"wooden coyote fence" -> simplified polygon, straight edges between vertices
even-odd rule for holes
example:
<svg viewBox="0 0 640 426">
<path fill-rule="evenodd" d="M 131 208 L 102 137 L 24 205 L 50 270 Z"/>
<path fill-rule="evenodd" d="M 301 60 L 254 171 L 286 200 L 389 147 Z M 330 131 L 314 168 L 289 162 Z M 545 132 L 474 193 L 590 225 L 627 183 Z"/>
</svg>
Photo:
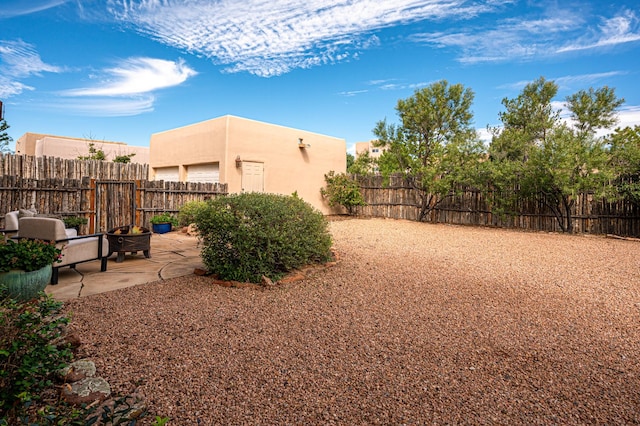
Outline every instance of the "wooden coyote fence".
<svg viewBox="0 0 640 426">
<path fill-rule="evenodd" d="M 31 179 L 48 179 L 52 178 L 69 179 L 81 179 L 88 176 L 97 179 L 133 180 L 148 179 L 149 173 L 149 168 L 147 164 L 129 163 L 118 163 L 105 161 L 64 159 L 55 157 L 40 157 L 21 155 L 4 154 L 0 153 L 0 176 L 18 176 Z"/>
<path fill-rule="evenodd" d="M 30 179 L 19 176 L 6 176 L 0 176 L 0 228 L 4 227 L 4 213 L 22 208 L 34 208 L 40 213 L 62 216 L 80 216 L 88 219 L 89 224 L 80 231 L 84 233 L 107 231 L 117 226 L 135 224 L 150 227 L 149 218 L 159 212 L 177 213 L 182 205 L 189 201 L 204 200 L 222 195 L 227 193 L 227 185 L 216 183 L 170 182 L 161 181 L 93 179 L 86 177 L 79 179 Z"/>
<path fill-rule="evenodd" d="M 493 212 L 491 208 L 493 204 L 492 193 L 486 196 L 482 192 L 469 190 L 457 195 L 449 197 L 433 209 L 427 218 L 427 222 L 499 227 L 552 232 L 561 232 L 560 228 L 553 213 L 545 206 L 544 199 L 517 198 L 513 207 L 517 214 L 513 215 L 500 215 Z M 571 210 L 575 233 L 608 234 L 623 236 L 640 237 L 640 209 L 635 205 L 625 200 L 610 203 L 602 199 L 594 198 L 592 194 L 580 194 Z M 391 176 L 387 183 L 382 176 L 354 176 L 368 205 L 355 208 L 356 214 L 367 216 L 414 220 L 418 218 L 420 199 L 417 193 L 402 176 Z"/>
</svg>

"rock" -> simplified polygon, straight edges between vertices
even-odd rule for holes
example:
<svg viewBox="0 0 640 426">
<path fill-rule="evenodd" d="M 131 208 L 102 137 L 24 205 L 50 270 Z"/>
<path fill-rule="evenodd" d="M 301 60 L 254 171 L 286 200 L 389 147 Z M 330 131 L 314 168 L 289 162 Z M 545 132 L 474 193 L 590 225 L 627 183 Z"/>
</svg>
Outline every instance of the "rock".
<svg viewBox="0 0 640 426">
<path fill-rule="evenodd" d="M 264 275 L 262 275 L 261 282 L 262 285 L 266 287 L 272 287 L 274 284 L 272 280 L 268 277 Z"/>
<path fill-rule="evenodd" d="M 193 223 L 187 227 L 187 235 L 193 236 L 197 236 L 198 234 L 196 227 L 197 226 Z"/>
<path fill-rule="evenodd" d="M 65 382 L 75 382 L 79 381 L 88 377 L 94 377 L 96 372 L 96 368 L 94 363 L 89 360 L 83 359 L 81 360 L 75 361 L 70 364 L 66 367 L 61 370 L 61 374 Z"/>
<path fill-rule="evenodd" d="M 194 271 L 194 275 L 199 276 L 204 276 L 208 274 L 208 271 L 200 268 L 195 268 Z"/>
<path fill-rule="evenodd" d="M 138 394 L 135 394 L 124 397 L 115 399 L 110 399 L 104 402 L 94 411 L 87 418 L 87 424 L 94 424 L 97 426 L 108 425 L 131 424 L 135 424 L 135 420 L 141 417 L 147 410 L 146 404 L 142 395 Z M 95 423 L 90 422 L 95 419 Z"/>
<path fill-rule="evenodd" d="M 73 405 L 90 404 L 99 401 L 103 401 L 111 396 L 111 391 L 109 383 L 104 378 L 88 377 L 81 380 L 64 386 L 62 392 L 62 398 L 68 403 Z"/>
<path fill-rule="evenodd" d="M 279 281 L 280 284 L 286 284 L 293 283 L 299 281 L 301 281 L 305 279 L 305 275 L 299 272 L 295 272 L 297 273 L 292 273 L 286 276 Z"/>
</svg>

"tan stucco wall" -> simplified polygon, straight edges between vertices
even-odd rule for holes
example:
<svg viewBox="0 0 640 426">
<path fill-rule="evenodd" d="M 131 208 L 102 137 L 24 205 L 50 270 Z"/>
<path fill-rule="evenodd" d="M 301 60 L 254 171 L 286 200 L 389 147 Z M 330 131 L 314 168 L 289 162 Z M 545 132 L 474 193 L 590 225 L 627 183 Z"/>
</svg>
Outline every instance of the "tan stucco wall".
<svg viewBox="0 0 640 426">
<path fill-rule="evenodd" d="M 89 144 L 93 142 L 95 150 L 102 150 L 105 154 L 107 161 L 111 161 L 117 156 L 135 153 L 131 160 L 134 163 L 147 164 L 149 161 L 149 147 L 130 146 L 122 142 L 96 141 L 86 139 L 31 133 L 26 133 L 16 141 L 16 154 L 39 156 L 48 156 L 69 159 L 76 159 L 80 156 L 89 156 Z"/>
<path fill-rule="evenodd" d="M 325 185 L 324 175 L 330 171 L 341 173 L 346 172 L 346 141 L 342 139 L 310 132 L 232 116 L 224 116 L 218 118 L 175 129 L 153 134 L 150 143 L 150 157 L 151 179 L 156 168 L 180 166 L 180 180 L 186 180 L 186 169 L 189 165 L 218 162 L 220 166 L 220 183 L 228 183 L 229 193 L 240 193 L 242 189 L 242 168 L 235 167 L 237 155 L 243 161 L 259 162 L 264 164 L 264 192 L 288 195 L 295 193 L 325 214 L 332 212 L 320 195 L 320 188 Z M 304 149 L 299 148 L 299 138 L 303 139 Z"/>
</svg>

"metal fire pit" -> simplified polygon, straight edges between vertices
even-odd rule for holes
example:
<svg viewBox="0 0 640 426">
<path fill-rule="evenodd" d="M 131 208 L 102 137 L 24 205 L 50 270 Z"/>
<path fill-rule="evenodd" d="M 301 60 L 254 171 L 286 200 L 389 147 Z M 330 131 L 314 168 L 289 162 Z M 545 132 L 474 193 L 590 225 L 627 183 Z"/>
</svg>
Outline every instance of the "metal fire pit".
<svg viewBox="0 0 640 426">
<path fill-rule="evenodd" d="M 123 261 L 126 253 L 137 254 L 138 251 L 142 251 L 146 258 L 150 258 L 150 241 L 151 233 L 148 228 L 140 227 L 143 233 L 137 234 L 129 234 L 128 232 L 132 226 L 119 226 L 105 233 L 109 243 L 109 252 L 108 257 L 117 252 L 117 257 L 116 262 L 119 263 Z"/>
</svg>

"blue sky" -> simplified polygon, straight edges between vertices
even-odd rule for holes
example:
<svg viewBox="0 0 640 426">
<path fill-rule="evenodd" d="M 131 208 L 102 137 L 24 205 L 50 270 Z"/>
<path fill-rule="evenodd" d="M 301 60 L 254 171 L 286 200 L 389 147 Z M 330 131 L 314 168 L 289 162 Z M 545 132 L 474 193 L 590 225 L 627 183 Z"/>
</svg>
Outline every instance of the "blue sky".
<svg viewBox="0 0 640 426">
<path fill-rule="evenodd" d="M 396 123 L 396 101 L 411 96 L 415 90 L 442 79 L 471 88 L 475 94 L 473 109 L 478 130 L 497 123 L 503 97 L 516 97 L 525 84 L 541 76 L 559 83 L 558 108 L 567 95 L 592 87 L 612 86 L 626 101 L 620 111 L 620 126 L 640 124 L 640 9 L 639 0 L 601 1 L 321 0 L 0 0 L 0 98 L 5 104 L 5 116 L 13 140 L 28 132 L 125 142 L 131 145 L 148 146 L 150 134 L 228 114 L 273 123 L 346 139 L 350 153 L 355 142 L 373 139 L 372 129 L 381 118 Z"/>
</svg>

